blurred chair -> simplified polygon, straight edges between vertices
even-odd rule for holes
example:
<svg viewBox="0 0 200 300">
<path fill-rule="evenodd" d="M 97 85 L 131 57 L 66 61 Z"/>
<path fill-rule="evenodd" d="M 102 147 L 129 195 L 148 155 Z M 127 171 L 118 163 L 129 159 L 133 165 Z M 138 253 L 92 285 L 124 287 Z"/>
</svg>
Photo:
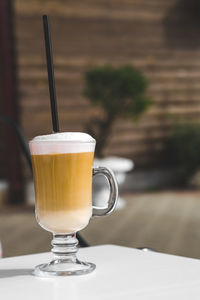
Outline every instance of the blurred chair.
<svg viewBox="0 0 200 300">
<path fill-rule="evenodd" d="M 32 173 L 32 167 L 30 154 L 29 150 L 28 145 L 24 136 L 22 132 L 22 131 L 18 125 L 14 120 L 9 117 L 5 115 L 0 114 L 0 121 L 8 125 L 12 128 L 16 135 L 18 141 L 20 145 L 20 147 L 25 157 L 31 171 Z"/>
<path fill-rule="evenodd" d="M 23 154 L 25 157 L 29 167 L 32 173 L 32 166 L 30 153 L 29 149 L 28 144 L 21 129 L 17 123 L 12 119 L 9 117 L 5 115 L 0 114 L 0 121 L 6 124 L 12 128 L 15 133 L 21 149 Z M 77 237 L 79 241 L 81 247 L 86 247 L 90 245 L 81 237 L 79 233 L 77 233 Z"/>
</svg>

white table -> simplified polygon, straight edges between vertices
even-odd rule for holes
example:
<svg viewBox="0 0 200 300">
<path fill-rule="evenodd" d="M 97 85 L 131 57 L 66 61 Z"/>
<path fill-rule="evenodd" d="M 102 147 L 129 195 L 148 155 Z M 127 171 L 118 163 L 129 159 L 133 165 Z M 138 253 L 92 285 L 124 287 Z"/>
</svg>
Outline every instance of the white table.
<svg viewBox="0 0 200 300">
<path fill-rule="evenodd" d="M 134 249 L 109 245 L 80 249 L 79 254 L 80 259 L 93 262 L 97 265 L 97 269 L 93 273 L 82 276 L 77 276 L 53 278 L 42 278 L 34 277 L 31 273 L 34 266 L 40 263 L 46 262 L 50 260 L 51 254 L 47 253 L 7 258 L 0 260 L 0 300 L 11 300 L 15 299 L 26 300 L 67 300 L 82 299 L 93 300 L 97 299 L 105 300 L 109 299 L 132 300 L 142 299 L 154 300 L 191 299 L 193 300 L 200 299 L 200 261 L 198 260 L 151 252 L 146 252 Z"/>
</svg>

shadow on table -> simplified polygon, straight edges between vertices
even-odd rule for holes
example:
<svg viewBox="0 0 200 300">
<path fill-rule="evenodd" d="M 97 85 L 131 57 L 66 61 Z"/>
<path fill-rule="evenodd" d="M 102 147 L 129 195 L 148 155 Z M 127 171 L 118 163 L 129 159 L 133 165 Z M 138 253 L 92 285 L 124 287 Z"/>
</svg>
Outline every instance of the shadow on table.
<svg viewBox="0 0 200 300">
<path fill-rule="evenodd" d="M 33 276 L 33 269 L 0 269 L 0 278 L 6 278 L 18 276 L 22 276 L 29 275 Z"/>
</svg>

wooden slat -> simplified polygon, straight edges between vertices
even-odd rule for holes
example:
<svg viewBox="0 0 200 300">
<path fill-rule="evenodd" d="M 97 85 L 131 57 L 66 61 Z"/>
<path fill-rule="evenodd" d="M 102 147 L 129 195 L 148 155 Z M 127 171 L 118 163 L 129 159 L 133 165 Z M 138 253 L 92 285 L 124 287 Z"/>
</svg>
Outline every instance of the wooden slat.
<svg viewBox="0 0 200 300">
<path fill-rule="evenodd" d="M 105 1 L 94 1 L 76 1 L 76 4 L 67 2 L 67 6 L 65 1 L 58 1 L 54 2 L 48 1 L 31 1 L 30 0 L 28 4 L 26 1 L 18 0 L 16 3 L 16 10 L 19 15 L 32 15 L 37 14 L 41 12 L 41 10 L 51 13 L 66 17 L 75 16 L 79 16 L 87 18 L 95 18 L 120 19 L 132 19 L 132 17 L 139 19 L 140 18 L 148 20 L 153 20 L 158 19 L 162 17 L 162 12 L 166 6 L 158 5 L 146 2 L 146 5 L 140 5 L 140 3 L 128 2 L 122 4 L 121 2 L 109 1 L 109 3 Z"/>
</svg>

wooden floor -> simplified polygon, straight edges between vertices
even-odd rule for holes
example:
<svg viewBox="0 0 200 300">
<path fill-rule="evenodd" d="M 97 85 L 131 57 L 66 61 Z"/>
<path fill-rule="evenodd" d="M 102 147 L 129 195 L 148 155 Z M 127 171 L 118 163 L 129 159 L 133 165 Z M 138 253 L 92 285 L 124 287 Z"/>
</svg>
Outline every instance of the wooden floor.
<svg viewBox="0 0 200 300">
<path fill-rule="evenodd" d="M 148 246 L 162 252 L 186 256 L 191 257 L 200 258 L 200 191 L 168 191 L 166 192 L 157 192 L 126 195 L 126 207 L 122 210 L 116 211 L 110 216 L 102 218 L 96 218 L 92 219 L 88 227 L 82 231 L 82 234 L 91 245 L 103 244 L 107 243 L 135 247 Z M 0 212 L 0 238 L 2 242 L 4 256 L 10 256 L 27 254 L 50 250 L 50 245 L 51 235 L 39 227 L 35 220 L 33 212 Z"/>
</svg>

